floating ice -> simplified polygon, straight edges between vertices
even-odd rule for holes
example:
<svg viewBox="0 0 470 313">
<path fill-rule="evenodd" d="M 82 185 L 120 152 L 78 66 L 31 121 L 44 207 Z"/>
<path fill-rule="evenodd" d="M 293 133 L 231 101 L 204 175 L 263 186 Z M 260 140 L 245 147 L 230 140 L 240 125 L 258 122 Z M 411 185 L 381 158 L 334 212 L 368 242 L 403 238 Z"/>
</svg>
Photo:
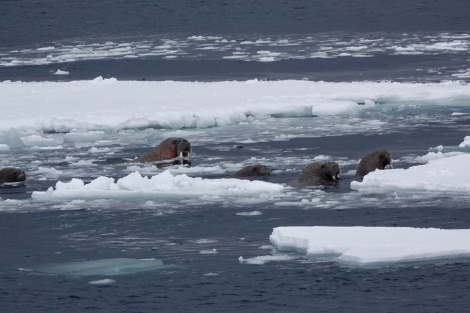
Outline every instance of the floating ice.
<svg viewBox="0 0 470 313">
<path fill-rule="evenodd" d="M 351 188 L 363 193 L 386 193 L 401 192 L 406 193 L 435 191 L 433 192 L 453 192 L 467 194 L 470 192 L 470 182 L 468 178 L 470 175 L 470 154 L 465 154 L 434 160 L 424 165 L 413 166 L 408 169 L 377 170 L 366 175 L 361 183 L 356 181 L 351 182 Z"/>
<path fill-rule="evenodd" d="M 275 55 L 279 60 L 300 59 L 311 57 L 322 57 L 323 50 L 328 50 L 328 57 L 334 58 L 347 56 L 352 57 L 366 56 L 364 52 L 382 55 L 447 54 L 464 54 L 470 46 L 469 38 L 456 33 L 451 34 L 447 33 L 433 35 L 416 33 L 411 36 L 394 36 L 387 38 L 366 39 L 354 36 L 336 38 L 331 36 L 313 38 L 309 36 L 305 38 L 288 38 L 284 37 L 272 38 L 246 37 L 230 40 L 230 46 L 228 40 L 221 37 L 193 36 L 185 38 L 148 38 L 144 40 L 132 42 L 72 43 L 59 44 L 34 50 L 30 49 L 3 51 L 0 55 L 0 67 L 19 66 L 27 65 L 31 66 L 88 60 L 138 58 L 152 57 L 171 58 L 177 57 L 201 60 L 209 58 L 227 58 L 227 51 L 242 50 L 246 55 L 245 61 L 264 62 L 264 57 L 260 58 L 259 54 Z M 468 70 L 460 69 L 457 75 L 468 77 Z M 67 71 L 57 70 L 56 75 L 64 75 Z M 210 50 L 211 54 L 204 54 L 206 50 Z"/>
<path fill-rule="evenodd" d="M 430 228 L 426 229 L 402 227 L 327 227 L 315 226 L 313 227 L 282 227 L 274 228 L 270 238 L 271 243 L 276 246 L 277 250 L 283 252 L 295 252 L 312 257 L 331 257 L 337 262 L 356 265 L 389 264 L 400 262 L 418 261 L 470 257 L 470 229 L 447 230 Z"/>
<path fill-rule="evenodd" d="M 94 285 L 105 285 L 115 283 L 116 281 L 112 279 L 103 279 L 101 280 L 91 281 L 87 283 Z"/>
<path fill-rule="evenodd" d="M 460 143 L 459 147 L 461 148 L 470 147 L 470 136 L 467 136 L 463 139 L 465 140 L 461 143 Z"/>
<path fill-rule="evenodd" d="M 426 84 L 380 82 L 335 83 L 303 81 L 260 81 L 254 80 L 243 82 L 154 82 L 120 81 L 99 77 L 91 81 L 56 82 L 0 83 L 0 93 L 3 103 L 13 103 L 7 110 L 2 112 L 0 119 L 0 143 L 9 145 L 11 149 L 24 146 L 18 132 L 29 130 L 28 135 L 40 135 L 47 139 L 47 133 L 66 133 L 64 137 L 67 142 L 100 141 L 107 132 L 131 129 L 152 128 L 206 128 L 246 122 L 252 117 L 283 116 L 322 116 L 337 115 L 354 116 L 362 111 L 374 108 L 375 104 L 400 103 L 428 105 L 441 105 L 467 103 L 470 98 L 470 85 L 465 86 L 457 82 L 430 83 Z M 37 141 L 41 139 L 34 137 L 30 138 Z M 132 102 L 132 110 L 127 109 Z"/>
<path fill-rule="evenodd" d="M 286 261 L 294 259 L 296 257 L 285 255 L 266 255 L 262 256 L 259 256 L 251 258 L 246 259 L 241 256 L 238 259 L 240 263 L 245 263 L 249 264 L 262 265 L 268 262 L 277 261 Z"/>
<path fill-rule="evenodd" d="M 116 181 L 112 178 L 101 176 L 86 184 L 80 179 L 73 178 L 69 183 L 57 182 L 55 189 L 51 187 L 45 192 L 34 191 L 31 197 L 38 200 L 81 199 L 104 199 L 115 198 L 119 199 L 155 197 L 158 198 L 164 195 L 186 197 L 213 195 L 227 196 L 253 195 L 261 198 L 264 194 L 280 194 L 284 189 L 283 185 L 269 183 L 261 181 L 251 181 L 232 179 L 204 179 L 199 177 L 193 178 L 183 174 L 174 176 L 167 170 L 159 174 L 151 177 L 142 177 L 138 171 Z"/>
<path fill-rule="evenodd" d="M 161 269 L 165 267 L 160 259 L 143 259 L 121 258 L 110 258 L 112 259 L 93 260 L 89 261 L 63 263 L 46 265 L 35 268 L 31 271 L 53 275 L 85 276 L 100 275 L 108 276 L 130 274 Z"/>
<path fill-rule="evenodd" d="M 69 72 L 68 71 L 64 71 L 59 69 L 57 71 L 52 74 L 57 75 L 69 75 Z"/>
<path fill-rule="evenodd" d="M 198 253 L 201 254 L 211 255 L 218 254 L 218 251 L 216 249 L 212 249 L 210 250 L 202 250 Z"/>
<path fill-rule="evenodd" d="M 0 130 L 0 143 L 3 144 L 3 148 L 4 152 L 6 150 L 25 147 L 25 145 L 21 139 L 20 134 L 17 129 L 16 129 L 12 127 L 2 132 Z M 2 116 L 0 116 L 1 121 L 2 117 L 5 113 L 6 112 L 2 112 Z M 5 147 L 8 146 L 8 149 Z"/>
<path fill-rule="evenodd" d="M 262 215 L 262 212 L 258 211 L 253 211 L 251 212 L 240 212 L 236 213 L 236 215 L 241 216 L 255 216 Z"/>
<path fill-rule="evenodd" d="M 64 137 L 66 141 L 73 142 L 83 142 L 94 141 L 98 141 L 103 139 L 105 134 L 103 131 L 91 131 L 89 132 L 81 132 L 83 133 L 78 132 L 74 132 L 66 133 Z"/>
<path fill-rule="evenodd" d="M 62 144 L 62 140 L 55 138 L 49 138 L 36 134 L 37 135 L 32 135 L 24 137 L 21 138 L 24 144 L 27 146 L 45 147 L 56 146 Z"/>
</svg>

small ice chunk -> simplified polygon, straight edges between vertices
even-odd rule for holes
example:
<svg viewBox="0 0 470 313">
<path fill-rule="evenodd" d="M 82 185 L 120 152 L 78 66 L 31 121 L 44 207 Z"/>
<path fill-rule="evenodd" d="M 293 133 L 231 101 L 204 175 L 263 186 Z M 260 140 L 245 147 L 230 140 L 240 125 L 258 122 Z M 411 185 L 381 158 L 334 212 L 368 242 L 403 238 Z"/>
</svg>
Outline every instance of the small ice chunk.
<svg viewBox="0 0 470 313">
<path fill-rule="evenodd" d="M 9 151 L 10 149 L 9 145 L 5 144 L 0 144 L 0 151 Z"/>
<path fill-rule="evenodd" d="M 59 69 L 57 71 L 52 74 L 57 75 L 69 75 L 69 72 L 67 71 L 63 71 Z"/>
<path fill-rule="evenodd" d="M 4 132 L 3 135 L 0 132 L 0 142 L 9 146 L 10 149 L 23 148 L 25 147 L 25 145 L 21 139 L 20 134 L 15 128 L 10 128 L 10 129 Z"/>
<path fill-rule="evenodd" d="M 96 285 L 105 285 L 115 283 L 116 281 L 112 279 L 100 279 L 102 280 L 97 280 L 88 282 L 89 284 Z"/>
<path fill-rule="evenodd" d="M 463 142 L 459 144 L 459 147 L 462 148 L 470 147 L 470 136 L 467 136 L 465 137 Z"/>
<path fill-rule="evenodd" d="M 214 255 L 212 254 L 216 254 L 219 252 L 215 249 L 210 249 L 212 250 L 203 250 L 198 253 L 201 254 L 205 254 L 205 255 L 209 254 Z"/>
<path fill-rule="evenodd" d="M 251 212 L 242 212 L 236 213 L 236 215 L 241 216 L 253 216 L 262 215 L 262 212 L 258 211 L 253 211 Z"/>
</svg>

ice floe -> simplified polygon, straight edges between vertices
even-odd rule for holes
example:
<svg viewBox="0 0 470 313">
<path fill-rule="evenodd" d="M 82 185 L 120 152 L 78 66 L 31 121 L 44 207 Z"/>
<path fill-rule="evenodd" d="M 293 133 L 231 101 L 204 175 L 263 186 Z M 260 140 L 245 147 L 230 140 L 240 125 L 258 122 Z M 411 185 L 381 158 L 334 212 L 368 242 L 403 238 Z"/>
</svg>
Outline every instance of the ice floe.
<svg viewBox="0 0 470 313">
<path fill-rule="evenodd" d="M 173 129 L 196 128 L 203 129 L 259 121 L 271 116 L 342 116 L 353 117 L 367 110 L 376 109 L 377 104 L 414 105 L 458 105 L 470 99 L 470 85 L 463 85 L 458 82 L 429 83 L 425 84 L 381 82 L 365 82 L 337 83 L 302 81 L 261 81 L 255 80 L 240 82 L 151 82 L 121 81 L 99 78 L 89 81 L 53 82 L 0 82 L 1 103 L 12 104 L 0 117 L 0 143 L 13 149 L 28 146 L 58 146 L 63 143 L 100 142 L 109 133 L 132 129 Z M 128 109 L 132 102 L 132 110 Z M 373 119 L 367 123 L 374 123 Z"/>
<path fill-rule="evenodd" d="M 261 181 L 251 181 L 232 179 L 204 179 L 199 177 L 193 178 L 186 175 L 173 175 L 167 170 L 152 177 L 141 176 L 139 172 L 132 173 L 125 177 L 121 178 L 116 181 L 112 178 L 101 176 L 86 184 L 83 180 L 75 178 L 68 182 L 57 182 L 55 188 L 50 187 L 46 192 L 37 191 L 33 192 L 32 197 L 37 200 L 62 200 L 66 199 L 70 200 L 83 199 L 111 199 L 148 198 L 159 198 L 163 196 L 193 197 L 194 196 L 230 196 L 255 195 L 258 197 L 264 197 L 281 193 L 284 189 L 283 185 L 269 183 Z"/>
<path fill-rule="evenodd" d="M 470 193 L 470 165 L 470 153 L 431 160 L 428 164 L 413 166 L 407 169 L 377 170 L 368 174 L 364 177 L 362 182 L 355 181 L 351 182 L 351 188 L 362 193 L 384 193 L 391 194 L 395 192 L 399 194 L 402 193 L 433 192 L 446 192 L 466 194 Z"/>
<path fill-rule="evenodd" d="M 296 252 L 311 258 L 318 258 L 325 257 L 343 264 L 364 266 L 373 265 L 388 265 L 402 262 L 457 259 L 470 257 L 470 229 L 460 229 L 450 230 L 431 228 L 388 227 L 335 227 L 314 226 L 310 227 L 275 227 L 269 239 L 279 252 Z"/>
<path fill-rule="evenodd" d="M 415 33 L 416 34 L 383 37 L 383 34 L 376 35 L 371 32 L 368 39 L 349 35 L 342 37 L 334 34 L 330 36 L 289 38 L 284 36 L 276 38 L 263 38 L 255 37 L 229 40 L 222 37 L 197 35 L 184 38 L 148 38 L 142 41 L 122 42 L 109 41 L 105 42 L 56 43 L 52 46 L 48 46 L 36 49 L 11 50 L 3 49 L 0 54 L 0 67 L 23 66 L 33 66 L 49 64 L 60 64 L 64 68 L 63 64 L 76 61 L 91 60 L 157 57 L 165 58 L 229 59 L 237 55 L 228 55 L 233 51 L 245 53 L 243 60 L 255 62 L 269 62 L 282 60 L 324 57 L 332 58 L 345 57 L 357 57 L 372 56 L 376 54 L 397 55 L 407 55 L 454 54 L 465 53 L 470 46 L 469 34 L 451 33 L 445 33 L 432 35 Z M 67 75 L 68 71 L 64 69 L 59 69 L 52 74 L 59 75 Z"/>
</svg>

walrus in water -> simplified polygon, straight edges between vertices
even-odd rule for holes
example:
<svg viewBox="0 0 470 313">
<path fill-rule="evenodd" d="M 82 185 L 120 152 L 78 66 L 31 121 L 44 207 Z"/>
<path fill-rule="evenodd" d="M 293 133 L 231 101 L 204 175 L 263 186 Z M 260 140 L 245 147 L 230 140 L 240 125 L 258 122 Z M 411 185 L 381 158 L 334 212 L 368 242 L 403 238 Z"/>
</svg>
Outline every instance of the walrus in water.
<svg viewBox="0 0 470 313">
<path fill-rule="evenodd" d="M 26 177 L 26 175 L 24 171 L 18 168 L 13 168 L 9 167 L 7 168 L 3 168 L 0 172 L 0 185 L 5 183 L 9 183 L 20 182 L 25 181 Z"/>
<path fill-rule="evenodd" d="M 182 138 L 178 138 L 172 137 L 173 138 L 168 138 L 163 141 L 156 147 L 144 155 L 135 159 L 129 162 L 136 163 L 153 162 L 170 159 L 180 156 L 181 158 L 190 156 L 192 151 L 191 145 L 186 139 Z"/>
<path fill-rule="evenodd" d="M 269 168 L 263 165 L 257 164 L 258 165 L 254 165 L 246 166 L 241 169 L 228 177 L 229 178 L 240 178 L 256 176 L 263 176 L 270 175 L 271 173 Z"/>
<path fill-rule="evenodd" d="M 388 164 L 393 169 L 390 153 L 386 150 L 375 150 L 362 158 L 360 162 L 356 172 L 356 176 L 361 177 L 365 176 L 370 172 L 377 170 L 375 169 L 383 170 Z"/>
<path fill-rule="evenodd" d="M 328 161 L 321 161 L 315 162 L 309 164 L 302 172 L 297 181 L 302 184 L 319 184 L 327 182 L 333 181 L 341 177 L 341 171 L 339 166 L 337 163 Z"/>
</svg>

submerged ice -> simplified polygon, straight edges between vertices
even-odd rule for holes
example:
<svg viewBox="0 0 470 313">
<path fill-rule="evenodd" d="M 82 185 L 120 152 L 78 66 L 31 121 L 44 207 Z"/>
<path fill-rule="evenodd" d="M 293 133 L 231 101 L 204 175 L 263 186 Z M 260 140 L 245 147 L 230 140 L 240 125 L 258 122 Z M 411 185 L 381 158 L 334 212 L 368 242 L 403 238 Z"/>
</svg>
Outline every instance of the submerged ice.
<svg viewBox="0 0 470 313">
<path fill-rule="evenodd" d="M 50 264 L 36 267 L 29 271 L 46 274 L 53 275 L 84 276 L 110 276 L 132 274 L 142 272 L 158 270 L 164 268 L 163 262 L 158 259 L 143 259 L 121 258 L 110 258 L 112 259 L 107 259 L 84 261 L 70 262 L 66 263 Z M 89 283 L 96 284 L 110 283 L 112 280 L 102 280 Z"/>
</svg>

